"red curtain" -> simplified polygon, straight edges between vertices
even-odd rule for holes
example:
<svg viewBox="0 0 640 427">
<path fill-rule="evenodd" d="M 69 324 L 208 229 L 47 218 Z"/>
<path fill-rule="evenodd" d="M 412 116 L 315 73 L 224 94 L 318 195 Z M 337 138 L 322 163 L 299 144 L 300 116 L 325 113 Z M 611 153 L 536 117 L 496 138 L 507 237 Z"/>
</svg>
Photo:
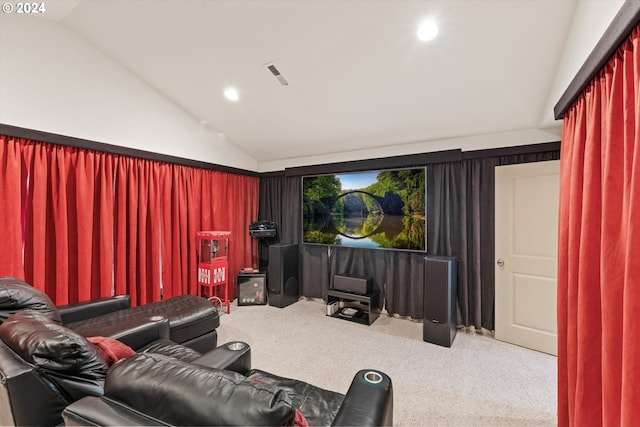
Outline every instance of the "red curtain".
<svg viewBox="0 0 640 427">
<path fill-rule="evenodd" d="M 199 217 L 200 209 L 188 209 L 189 206 L 195 207 L 200 205 L 201 184 L 197 177 L 201 172 L 190 168 L 179 166 L 173 166 L 164 169 L 162 215 L 162 262 L 163 292 L 164 298 L 190 293 L 196 294 L 195 282 L 196 278 L 196 270 L 193 266 L 197 264 L 196 258 L 195 235 L 199 228 L 195 218 Z"/>
<path fill-rule="evenodd" d="M 181 253 L 183 275 L 181 276 L 185 281 L 181 286 L 181 293 L 197 294 L 197 270 L 198 254 L 199 249 L 196 237 L 197 231 L 202 231 L 202 217 L 206 215 L 212 215 L 204 201 L 211 197 L 211 193 L 205 192 L 206 188 L 204 184 L 205 179 L 210 173 L 206 171 L 202 171 L 189 168 L 181 167 L 184 173 L 186 179 L 185 198 L 187 206 L 196 206 L 199 208 L 193 209 L 187 209 L 186 216 L 187 223 L 186 228 L 186 235 L 181 236 L 184 242 L 185 248 Z"/>
<path fill-rule="evenodd" d="M 0 256 L 0 277 L 11 276 L 24 280 L 24 269 L 22 260 L 23 200 L 26 195 L 26 180 L 24 176 L 20 146 L 20 142 L 12 138 L 0 135 L 0 223 L 3 229 L 3 243 L 2 256 Z"/>
<path fill-rule="evenodd" d="M 231 232 L 228 280 L 231 300 L 237 296 L 237 274 L 244 267 L 257 267 L 257 241 L 250 238 L 248 231 L 249 224 L 257 219 L 258 214 L 259 186 L 259 178 L 249 178 L 231 174 L 224 174 L 224 179 L 218 180 L 225 183 L 228 203 L 224 207 L 220 207 L 221 211 L 219 215 L 215 215 L 214 211 L 215 218 L 227 218 L 226 225 L 220 225 L 223 229 Z"/>
<path fill-rule="evenodd" d="M 197 290 L 197 272 L 196 268 L 199 246 L 195 235 L 199 231 L 230 231 L 227 278 L 229 285 L 229 295 L 232 300 L 237 294 L 237 273 L 243 266 L 252 265 L 257 257 L 256 244 L 248 235 L 248 225 L 257 218 L 259 180 L 256 178 L 214 171 L 208 171 L 180 166 L 172 166 L 165 171 L 167 177 L 163 179 L 162 228 L 162 257 L 163 293 L 165 298 L 186 293 L 196 294 Z"/>
<path fill-rule="evenodd" d="M 58 305 L 110 295 L 112 291 L 112 181 L 111 160 L 108 155 L 89 151 L 28 141 L 23 141 L 21 145 L 23 158 L 29 172 L 28 180 L 20 184 L 28 187 L 24 233 L 24 257 L 25 281 L 46 292 Z"/>
<path fill-rule="evenodd" d="M 64 304 L 69 301 L 69 291 L 74 292 L 70 283 L 69 270 L 70 256 L 67 203 L 68 151 L 50 145 L 27 143 L 25 147 L 25 159 L 29 173 L 29 183 L 25 230 L 25 281 L 44 291 L 57 303 Z"/>
<path fill-rule="evenodd" d="M 77 291 L 69 299 L 73 301 L 80 301 L 112 295 L 113 248 L 112 244 L 113 228 L 113 156 L 84 150 L 75 150 L 70 166 L 72 184 L 69 189 L 71 198 L 74 202 L 69 208 L 69 232 L 71 244 L 68 252 L 75 261 L 70 266 L 70 283 L 77 286 L 70 286 L 70 291 Z"/>
<path fill-rule="evenodd" d="M 559 227 L 558 316 L 558 418 L 560 426 L 635 426 L 640 424 L 640 293 L 640 27 L 634 32 L 566 114 L 564 118 L 561 159 L 561 189 Z"/>
<path fill-rule="evenodd" d="M 116 294 L 129 294 L 133 306 L 160 300 L 160 256 L 161 222 L 161 169 L 168 166 L 152 161 L 127 157 L 119 157 L 115 177 L 115 214 L 114 273 L 115 281 L 114 286 Z"/>
<path fill-rule="evenodd" d="M 201 196 L 201 204 L 202 208 L 199 218 L 194 218 L 194 222 L 200 225 L 196 230 L 189 230 L 189 236 L 195 236 L 195 231 L 231 231 L 229 242 L 228 267 L 227 278 L 228 282 L 230 299 L 234 299 L 237 295 L 237 275 L 241 268 L 254 265 L 257 260 L 257 242 L 249 237 L 248 230 L 249 224 L 257 219 L 258 213 L 259 179 L 255 178 L 215 171 L 204 171 L 202 175 Z M 194 250 L 189 253 L 195 257 L 197 253 L 197 242 L 194 241 L 193 246 Z M 194 271 L 192 275 L 194 293 L 196 276 Z"/>
<path fill-rule="evenodd" d="M 0 218 L 5 229 L 5 246 L 0 262 L 0 276 L 16 276 L 45 291 L 57 305 L 116 294 L 130 293 L 134 306 L 178 295 L 196 293 L 197 251 L 196 232 L 202 230 L 231 231 L 228 278 L 231 298 L 236 295 L 236 271 L 255 262 L 255 242 L 248 236 L 248 227 L 258 214 L 258 178 L 212 171 L 8 137 L 0 135 Z"/>
</svg>

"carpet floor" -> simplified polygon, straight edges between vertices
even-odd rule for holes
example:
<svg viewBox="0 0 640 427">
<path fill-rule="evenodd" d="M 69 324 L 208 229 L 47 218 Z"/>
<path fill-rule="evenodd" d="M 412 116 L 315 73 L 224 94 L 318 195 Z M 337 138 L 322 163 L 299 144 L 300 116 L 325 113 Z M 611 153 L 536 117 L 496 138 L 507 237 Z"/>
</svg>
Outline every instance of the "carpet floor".
<svg viewBox="0 0 640 427">
<path fill-rule="evenodd" d="M 325 316 L 325 305 L 320 301 L 303 299 L 283 309 L 269 306 L 238 306 L 233 302 L 230 314 L 222 315 L 219 330 L 219 343 L 237 340 L 251 344 L 252 366 L 280 376 L 298 379 L 329 390 L 346 393 L 355 373 L 361 369 L 378 369 L 391 376 L 394 393 L 394 426 L 556 426 L 557 357 L 508 344 L 474 332 L 459 332 L 450 348 L 423 342 L 421 322 L 382 315 L 370 326 Z"/>
</svg>

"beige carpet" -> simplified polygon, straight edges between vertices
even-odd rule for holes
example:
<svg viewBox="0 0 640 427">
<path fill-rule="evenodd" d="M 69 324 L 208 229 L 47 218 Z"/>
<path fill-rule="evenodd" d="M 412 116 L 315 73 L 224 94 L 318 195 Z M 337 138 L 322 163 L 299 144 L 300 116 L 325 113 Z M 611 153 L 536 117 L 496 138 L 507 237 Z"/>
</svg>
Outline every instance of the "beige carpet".
<svg viewBox="0 0 640 427">
<path fill-rule="evenodd" d="M 394 389 L 394 424 L 400 426 L 556 426 L 557 367 L 555 357 L 507 344 L 473 332 L 458 332 L 451 349 L 427 343 L 422 340 L 422 322 L 381 315 L 370 327 L 325 316 L 325 306 L 321 301 L 302 300 L 284 309 L 268 306 L 232 306 L 231 313 L 222 315 L 218 331 L 220 343 L 236 340 L 248 342 L 252 349 L 252 366 L 282 376 L 299 379 L 330 390 L 346 393 L 354 374 L 360 369 L 371 368 L 382 370 L 391 377 Z"/>
</svg>

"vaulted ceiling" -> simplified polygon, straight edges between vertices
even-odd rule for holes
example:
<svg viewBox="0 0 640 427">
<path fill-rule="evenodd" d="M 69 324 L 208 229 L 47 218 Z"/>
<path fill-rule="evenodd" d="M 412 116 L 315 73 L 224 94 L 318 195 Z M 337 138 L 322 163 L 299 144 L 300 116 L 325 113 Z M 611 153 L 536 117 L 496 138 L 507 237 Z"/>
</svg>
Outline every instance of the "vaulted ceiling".
<svg viewBox="0 0 640 427">
<path fill-rule="evenodd" d="M 557 84 L 559 69 L 578 3 L 573 0 L 467 0 L 416 1 L 390 0 L 328 0 L 94 1 L 59 1 L 49 5 L 48 19 L 55 20 L 114 59 L 223 138 L 255 157 L 260 163 L 379 148 L 379 153 L 402 154 L 429 149 L 459 148 L 468 140 L 467 149 L 560 140 L 560 122 L 553 120 L 552 108 L 559 95 Z M 427 17 L 436 20 L 439 30 L 437 38 L 424 43 L 415 37 L 419 23 Z M 232 103 L 222 95 L 229 85 L 238 89 L 240 99 Z M 264 65 L 273 63 L 289 84 L 283 86 Z"/>
</svg>

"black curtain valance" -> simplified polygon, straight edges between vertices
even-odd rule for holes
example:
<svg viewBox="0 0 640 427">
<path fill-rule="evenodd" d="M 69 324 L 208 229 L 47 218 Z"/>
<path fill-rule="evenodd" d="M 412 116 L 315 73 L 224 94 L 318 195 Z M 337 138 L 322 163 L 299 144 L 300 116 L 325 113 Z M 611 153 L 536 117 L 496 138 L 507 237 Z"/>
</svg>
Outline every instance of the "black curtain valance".
<svg viewBox="0 0 640 427">
<path fill-rule="evenodd" d="M 256 172 L 240 169 L 229 166 L 210 163 L 142 150 L 73 137 L 36 130 L 18 127 L 4 124 L 0 124 L 0 134 L 15 137 L 22 138 L 54 144 L 125 156 L 191 167 L 256 177 L 260 175 Z"/>
<path fill-rule="evenodd" d="M 283 172 L 287 176 L 297 176 L 329 174 L 375 170 L 415 167 L 435 163 L 458 161 L 462 159 L 462 151 L 457 149 L 429 153 L 417 154 L 351 161 L 288 168 Z"/>
</svg>

